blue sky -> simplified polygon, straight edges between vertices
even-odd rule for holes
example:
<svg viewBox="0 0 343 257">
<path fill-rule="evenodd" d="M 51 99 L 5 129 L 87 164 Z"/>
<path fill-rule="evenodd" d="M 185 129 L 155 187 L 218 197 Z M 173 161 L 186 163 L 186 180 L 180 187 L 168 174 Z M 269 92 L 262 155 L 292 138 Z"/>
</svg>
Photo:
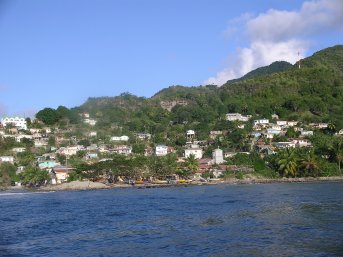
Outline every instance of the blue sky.
<svg viewBox="0 0 343 257">
<path fill-rule="evenodd" d="M 302 58 L 320 49 L 342 43 L 343 11 L 343 0 L 315 0 L 311 1 L 287 0 L 250 1 L 204 0 L 65 0 L 0 0 L 0 117 L 4 115 L 23 115 L 30 116 L 44 107 L 56 107 L 63 105 L 69 108 L 80 105 L 89 97 L 100 96 L 114 96 L 126 91 L 139 96 L 150 97 L 161 89 L 173 85 L 195 86 L 209 84 L 222 85 L 226 80 L 241 76 L 253 69 L 278 60 L 297 61 L 299 51 Z"/>
</svg>

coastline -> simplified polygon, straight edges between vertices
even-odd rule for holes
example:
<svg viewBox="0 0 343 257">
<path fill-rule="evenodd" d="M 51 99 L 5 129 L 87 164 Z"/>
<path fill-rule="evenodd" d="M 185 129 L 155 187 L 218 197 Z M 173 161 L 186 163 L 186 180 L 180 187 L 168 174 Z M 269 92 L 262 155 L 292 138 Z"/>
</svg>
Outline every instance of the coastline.
<svg viewBox="0 0 343 257">
<path fill-rule="evenodd" d="M 149 183 L 145 184 L 140 184 L 132 185 L 119 183 L 115 184 L 111 184 L 107 185 L 99 182 L 83 181 L 75 181 L 67 183 L 56 185 L 51 185 L 39 188 L 37 189 L 40 191 L 55 191 L 90 190 L 102 189 L 129 188 L 135 188 L 140 189 L 151 188 L 174 187 L 183 186 L 181 187 L 190 186 L 217 185 L 224 184 L 259 184 L 282 183 L 302 183 L 325 182 L 339 182 L 343 181 L 343 176 L 335 176 L 333 177 L 317 177 L 295 178 L 279 178 L 275 179 L 269 178 L 254 178 L 238 179 L 218 180 L 206 182 L 198 182 L 194 181 L 189 183 L 165 184 L 158 183 L 158 184 Z"/>
<path fill-rule="evenodd" d="M 198 186 L 211 185 L 220 185 L 225 184 L 229 185 L 246 184 L 261 184 L 284 183 L 305 183 L 328 182 L 343 182 L 343 176 L 334 176 L 332 177 L 316 177 L 294 178 L 249 178 L 239 179 L 233 178 L 225 180 L 214 180 L 206 182 L 194 181 L 187 183 L 177 183 L 173 184 L 161 183 L 151 183 L 131 185 L 127 184 L 120 183 L 112 184 L 106 184 L 98 182 L 86 181 L 74 181 L 66 183 L 55 185 L 49 185 L 36 188 L 18 187 L 19 186 L 4 188 L 0 188 L 0 191 L 17 190 L 42 191 L 42 192 L 61 191 L 73 191 L 88 190 L 111 189 L 116 189 L 133 188 L 140 189 L 153 188 L 176 187 Z"/>
</svg>

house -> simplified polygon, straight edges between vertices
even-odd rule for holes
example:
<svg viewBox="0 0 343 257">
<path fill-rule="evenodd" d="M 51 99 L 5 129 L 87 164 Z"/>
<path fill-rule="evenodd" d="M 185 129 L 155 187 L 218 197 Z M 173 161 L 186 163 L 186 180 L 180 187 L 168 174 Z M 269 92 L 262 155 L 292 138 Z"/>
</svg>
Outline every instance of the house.
<svg viewBox="0 0 343 257">
<path fill-rule="evenodd" d="M 41 129 L 37 128 L 31 128 L 29 129 L 30 133 L 35 134 L 36 133 L 40 133 L 41 131 Z"/>
<path fill-rule="evenodd" d="M 297 125 L 298 123 L 298 121 L 287 121 L 288 128 L 289 127 L 293 127 Z"/>
<path fill-rule="evenodd" d="M 72 170 L 72 168 L 69 168 L 65 166 L 56 166 L 51 170 L 52 178 L 52 184 L 60 184 L 66 182 L 69 176 L 69 174 Z"/>
<path fill-rule="evenodd" d="M 281 130 L 270 128 L 266 130 L 267 134 L 279 135 L 281 132 Z"/>
<path fill-rule="evenodd" d="M 313 131 L 310 131 L 305 130 L 301 131 L 301 136 L 313 136 Z"/>
<path fill-rule="evenodd" d="M 119 142 L 122 141 L 127 142 L 129 139 L 129 137 L 125 135 L 121 136 L 115 136 L 111 137 L 111 141 Z"/>
<path fill-rule="evenodd" d="M 296 138 L 292 139 L 289 139 L 291 142 L 295 144 L 295 147 L 309 147 L 311 146 L 311 142 L 309 140 L 302 138 Z"/>
<path fill-rule="evenodd" d="M 128 155 L 132 153 L 132 148 L 131 146 L 123 145 L 115 145 L 117 146 L 113 146 L 115 147 L 111 149 L 108 151 L 115 153 L 124 155 Z"/>
<path fill-rule="evenodd" d="M 276 120 L 276 124 L 281 127 L 286 127 L 287 125 L 287 121 L 282 120 L 278 120 L 277 122 Z"/>
<path fill-rule="evenodd" d="M 155 148 L 155 155 L 158 156 L 164 156 L 168 154 L 168 147 L 165 145 L 157 145 Z"/>
<path fill-rule="evenodd" d="M 243 116 L 242 114 L 238 113 L 230 113 L 226 114 L 226 120 L 229 121 L 240 121 L 245 122 L 249 120 L 252 116 L 251 115 Z"/>
<path fill-rule="evenodd" d="M 255 138 L 255 139 L 260 137 L 262 134 L 259 132 L 254 131 L 250 133 L 250 137 Z"/>
<path fill-rule="evenodd" d="M 1 123 L 3 127 L 8 127 L 6 126 L 10 125 L 10 124 L 18 129 L 23 130 L 27 130 L 27 123 L 25 119 L 26 118 L 16 117 L 6 117 L 1 120 Z"/>
<path fill-rule="evenodd" d="M 290 148 L 295 148 L 296 146 L 297 145 L 293 142 L 277 142 L 275 145 L 276 147 L 281 149 Z"/>
<path fill-rule="evenodd" d="M 328 127 L 328 123 L 310 123 L 309 125 L 314 128 L 320 129 L 324 129 Z"/>
<path fill-rule="evenodd" d="M 260 125 L 265 126 L 269 124 L 269 119 L 257 119 L 259 120 L 254 120 L 253 122 L 253 126 L 255 126 Z"/>
<path fill-rule="evenodd" d="M 93 131 L 89 132 L 88 136 L 91 137 L 96 137 L 97 136 L 97 132 L 96 131 Z"/>
<path fill-rule="evenodd" d="M 14 147 L 16 148 L 12 148 L 12 152 L 19 153 L 25 152 L 26 150 L 26 148 L 24 147 Z"/>
<path fill-rule="evenodd" d="M 44 147 L 48 146 L 48 141 L 46 140 L 34 140 L 34 146 L 37 147 Z"/>
<path fill-rule="evenodd" d="M 213 159 L 213 163 L 216 164 L 220 164 L 224 163 L 223 152 L 223 150 L 222 150 L 218 148 L 218 149 L 213 150 L 212 155 Z"/>
<path fill-rule="evenodd" d="M 150 140 L 151 138 L 151 134 L 149 133 L 137 133 L 136 136 L 137 139 L 140 140 Z"/>
<path fill-rule="evenodd" d="M 342 129 L 340 131 L 339 129 L 339 133 L 338 131 L 337 134 L 343 136 L 343 129 Z"/>
<path fill-rule="evenodd" d="M 93 119 L 86 118 L 85 120 L 84 118 L 84 123 L 88 124 L 92 126 L 96 125 L 97 121 Z"/>
<path fill-rule="evenodd" d="M 185 149 L 185 158 L 187 158 L 191 155 L 194 155 L 195 159 L 201 159 L 203 155 L 203 150 L 198 146 L 200 145 L 194 144 L 192 145 L 188 148 Z"/>
<path fill-rule="evenodd" d="M 195 131 L 193 130 L 189 130 L 186 132 L 186 136 L 187 142 L 193 142 L 195 138 Z"/>
<path fill-rule="evenodd" d="M 14 157 L 12 156 L 0 156 L 0 163 L 3 162 L 8 162 L 12 164 L 14 164 Z"/>
<path fill-rule="evenodd" d="M 56 153 L 58 153 L 62 155 L 70 156 L 72 155 L 76 155 L 78 151 L 84 150 L 84 147 L 82 145 L 78 145 L 76 146 L 62 147 L 57 150 Z"/>
</svg>

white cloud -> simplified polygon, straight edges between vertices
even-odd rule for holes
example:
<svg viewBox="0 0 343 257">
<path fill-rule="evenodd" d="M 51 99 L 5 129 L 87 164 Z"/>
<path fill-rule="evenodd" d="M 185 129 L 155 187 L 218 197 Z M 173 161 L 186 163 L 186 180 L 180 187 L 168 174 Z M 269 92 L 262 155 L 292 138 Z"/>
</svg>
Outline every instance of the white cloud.
<svg viewBox="0 0 343 257">
<path fill-rule="evenodd" d="M 334 30 L 343 30 L 343 1 L 339 0 L 321 0 L 319 1 L 310 1 L 304 2 L 300 10 L 296 11 L 288 11 L 271 9 L 264 13 L 261 13 L 255 17 L 246 14 L 234 20 L 233 24 L 240 21 L 244 22 L 244 31 L 248 36 L 250 43 L 249 47 L 241 48 L 236 51 L 236 57 L 232 59 L 228 66 L 217 73 L 215 76 L 208 79 L 203 83 L 222 85 L 228 80 L 239 77 L 256 68 L 261 66 L 268 65 L 275 61 L 284 60 L 294 64 L 298 59 L 303 57 L 310 44 L 308 38 L 312 35 L 323 33 Z M 236 31 L 234 27 L 229 27 L 226 33 L 231 36 L 232 33 Z M 298 52 L 300 52 L 300 56 L 298 58 Z"/>
</svg>

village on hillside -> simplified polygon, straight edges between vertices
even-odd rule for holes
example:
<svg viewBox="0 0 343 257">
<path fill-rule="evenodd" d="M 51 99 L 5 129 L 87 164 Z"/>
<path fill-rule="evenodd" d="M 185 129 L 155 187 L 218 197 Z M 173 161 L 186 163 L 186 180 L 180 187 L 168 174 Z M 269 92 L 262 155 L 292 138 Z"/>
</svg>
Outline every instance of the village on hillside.
<svg viewBox="0 0 343 257">
<path fill-rule="evenodd" d="M 95 127 L 97 120 L 88 113 L 80 113 L 86 133 L 80 135 L 67 126 L 63 130 L 57 126 L 47 126 L 37 119 L 33 120 L 17 117 L 5 117 L 1 119 L 0 130 L 0 141 L 2 145 L 0 160 L 0 167 L 5 165 L 8 169 L 15 169 L 12 179 L 11 184 L 33 186 L 38 186 L 48 184 L 59 184 L 74 180 L 89 179 L 106 183 L 143 183 L 147 182 L 184 183 L 188 181 L 206 181 L 223 179 L 230 174 L 234 176 L 254 173 L 256 169 L 254 163 L 230 161 L 239 155 L 241 160 L 250 155 L 258 156 L 264 162 L 263 166 L 268 164 L 268 157 L 290 149 L 307 149 L 310 153 L 312 146 L 311 138 L 319 131 L 330 129 L 330 123 L 314 123 L 303 125 L 297 121 L 280 120 L 276 114 L 272 115 L 272 119 L 255 119 L 250 115 L 245 115 L 238 113 L 227 113 L 225 119 L 238 129 L 251 128 L 246 140 L 249 149 L 230 151 L 217 147 L 213 148 L 214 142 L 224 141 L 232 132 L 228 129 L 209 132 L 207 138 L 198 138 L 197 131 L 191 130 L 184 131 L 184 144 L 181 151 L 175 149 L 172 145 L 156 143 L 153 139 L 154 135 L 146 132 L 134 133 L 134 138 L 124 134 L 111 134 L 99 137 Z M 112 161 L 120 155 L 127 160 L 135 161 L 139 155 L 147 159 L 154 158 L 154 167 L 147 168 L 140 164 L 139 168 L 122 166 Z M 158 158 L 166 158 L 166 156 L 173 156 L 173 164 L 161 164 L 157 167 Z M 332 133 L 332 137 L 343 137 L 343 129 Z M 98 164 L 102 167 L 95 172 L 94 167 Z M 285 176 L 295 177 L 294 174 L 285 174 Z M 137 150 L 137 145 L 145 148 Z M 110 162 L 109 166 L 101 165 Z M 155 172 L 150 172 L 153 168 Z"/>
</svg>

